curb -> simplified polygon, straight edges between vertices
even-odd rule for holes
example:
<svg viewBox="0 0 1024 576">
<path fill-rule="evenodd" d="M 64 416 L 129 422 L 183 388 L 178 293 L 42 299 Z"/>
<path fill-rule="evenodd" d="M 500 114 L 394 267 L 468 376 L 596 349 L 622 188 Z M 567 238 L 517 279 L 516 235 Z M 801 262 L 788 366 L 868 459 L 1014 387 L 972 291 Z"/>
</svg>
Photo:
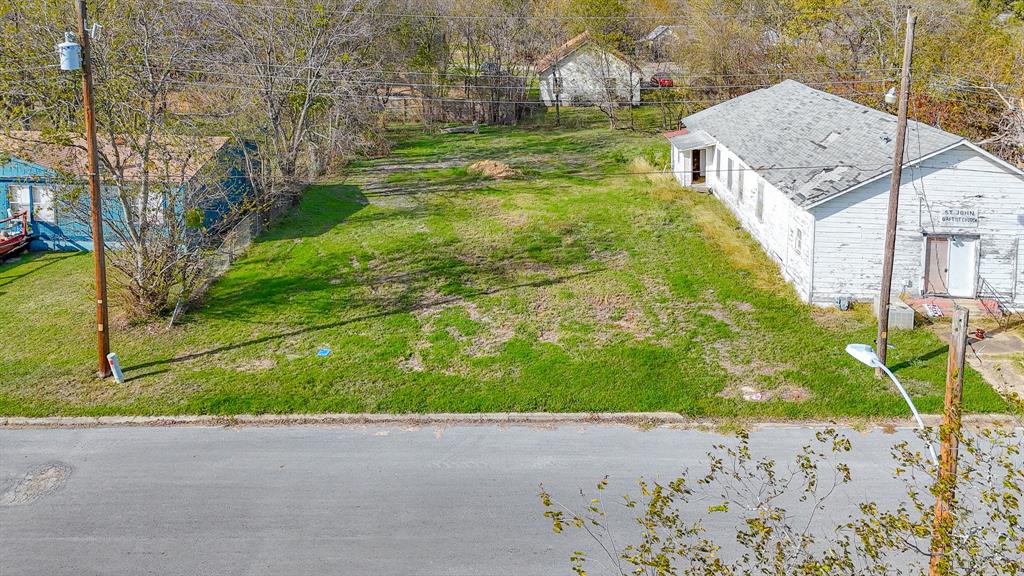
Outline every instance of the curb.
<svg viewBox="0 0 1024 576">
<path fill-rule="evenodd" d="M 626 412 L 622 413 L 493 413 L 375 414 L 371 413 L 277 414 L 219 416 L 214 415 L 150 416 L 63 416 L 32 418 L 28 417 L 0 417 L 0 429 L 49 428 L 154 427 L 268 427 L 301 426 L 522 426 L 609 425 L 629 426 L 646 429 L 664 426 L 676 428 L 708 429 L 735 428 L 749 429 L 772 428 L 823 428 L 840 426 L 866 430 L 873 429 L 891 430 L 917 427 L 912 419 L 877 419 L 797 420 L 760 421 L 720 418 L 693 418 L 670 412 Z M 1003 414 L 964 415 L 963 424 L 969 428 L 1016 428 L 1024 426 L 1019 417 Z M 928 427 L 941 424 L 941 415 L 922 415 Z"/>
</svg>

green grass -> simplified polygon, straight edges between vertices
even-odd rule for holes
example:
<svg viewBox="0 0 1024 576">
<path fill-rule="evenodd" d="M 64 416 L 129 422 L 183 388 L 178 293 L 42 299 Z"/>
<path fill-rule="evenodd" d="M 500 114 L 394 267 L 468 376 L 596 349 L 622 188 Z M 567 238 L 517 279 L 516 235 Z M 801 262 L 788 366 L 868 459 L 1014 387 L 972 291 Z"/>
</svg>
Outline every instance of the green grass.
<svg viewBox="0 0 1024 576">
<path fill-rule="evenodd" d="M 773 266 L 714 199 L 626 173 L 634 157 L 663 164 L 668 148 L 661 138 L 608 130 L 599 124 L 584 129 L 483 129 L 479 135 L 431 136 L 410 128 L 396 130 L 393 157 L 356 163 L 347 177 L 309 188 L 299 209 L 262 236 L 246 256 L 212 287 L 204 303 L 172 330 L 160 325 L 115 328 L 112 341 L 126 368 L 126 384 L 94 381 L 90 256 L 40 253 L 0 267 L 0 413 L 8 415 L 340 412 L 517 411 L 676 411 L 695 416 L 774 418 L 884 417 L 908 414 L 897 392 L 842 352 L 846 343 L 872 341 L 873 321 L 861 311 L 845 314 L 819 311 L 799 302 Z M 941 410 L 945 349 L 928 330 L 895 333 L 891 361 L 925 413 Z M 968 411 L 1004 411 L 1005 403 L 972 371 L 964 388 Z M 468 175 L 466 166 L 484 157 L 509 162 L 523 177 L 501 181 Z M 754 403 L 741 398 L 745 385 L 771 399 Z M 332 350 L 328 357 L 315 356 L 324 346 Z"/>
</svg>

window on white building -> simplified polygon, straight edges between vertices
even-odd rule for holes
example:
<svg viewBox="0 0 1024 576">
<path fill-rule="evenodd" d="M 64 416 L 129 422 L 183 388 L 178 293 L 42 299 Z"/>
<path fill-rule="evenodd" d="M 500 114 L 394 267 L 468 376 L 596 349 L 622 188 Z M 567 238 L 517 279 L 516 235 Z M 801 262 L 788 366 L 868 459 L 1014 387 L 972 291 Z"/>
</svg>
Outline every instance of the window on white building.
<svg viewBox="0 0 1024 576">
<path fill-rule="evenodd" d="M 32 190 L 33 200 L 33 219 L 45 222 L 56 223 L 56 213 L 54 203 L 54 195 L 52 190 L 46 187 L 34 186 Z"/>
<path fill-rule="evenodd" d="M 803 229 L 797 228 L 794 235 L 794 249 L 797 255 L 801 255 L 803 250 Z"/>
<path fill-rule="evenodd" d="M 721 182 L 721 155 L 720 151 L 716 149 L 714 152 L 714 156 L 715 176 L 717 181 Z"/>
<path fill-rule="evenodd" d="M 764 200 L 764 181 L 759 178 L 757 182 L 757 186 L 755 204 L 755 215 L 759 222 L 763 222 Z"/>
<path fill-rule="evenodd" d="M 745 169 L 741 166 L 738 171 L 738 185 L 736 191 L 736 198 L 739 205 L 743 205 L 744 195 L 744 181 Z"/>
<path fill-rule="evenodd" d="M 31 188 L 27 185 L 9 185 L 7 188 L 7 197 L 9 210 L 12 216 L 24 210 L 29 210 L 31 206 Z"/>
<path fill-rule="evenodd" d="M 734 166 L 733 159 L 729 158 L 727 162 L 727 188 L 730 190 L 734 190 L 733 185 L 733 180 Z"/>
</svg>

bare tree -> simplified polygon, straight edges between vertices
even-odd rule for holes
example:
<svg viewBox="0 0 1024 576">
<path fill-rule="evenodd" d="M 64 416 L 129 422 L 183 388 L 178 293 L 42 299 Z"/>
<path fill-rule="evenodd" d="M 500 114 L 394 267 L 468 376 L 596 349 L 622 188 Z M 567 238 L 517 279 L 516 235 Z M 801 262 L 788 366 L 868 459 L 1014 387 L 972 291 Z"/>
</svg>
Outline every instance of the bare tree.
<svg viewBox="0 0 1024 576">
<path fill-rule="evenodd" d="M 223 0 L 210 6 L 206 15 L 220 39 L 220 57 L 209 74 L 220 79 L 219 93 L 233 104 L 236 114 L 229 126 L 235 133 L 255 143 L 253 164 L 258 166 L 260 192 L 275 198 L 280 192 L 297 196 L 308 180 L 318 175 L 339 153 L 359 146 L 367 133 L 360 128 L 372 122 L 380 58 L 366 51 L 382 21 L 371 13 L 378 3 L 353 0 L 297 0 L 277 7 Z"/>
<path fill-rule="evenodd" d="M 103 25 L 102 34 L 93 41 L 93 67 L 96 86 L 95 115 L 101 143 L 99 154 L 105 203 L 104 224 L 108 231 L 109 256 L 128 297 L 128 309 L 134 316 L 147 316 L 165 311 L 174 291 L 187 298 L 201 275 L 201 255 L 210 238 L 239 215 L 245 202 L 228 202 L 227 196 L 237 193 L 220 185 L 225 172 L 205 165 L 226 142 L 205 138 L 207 130 L 179 109 L 198 64 L 208 57 L 210 41 L 202 15 L 187 5 L 157 0 L 127 0 L 100 4 L 92 20 Z M 26 149 L 42 147 L 61 151 L 49 156 L 54 168 L 62 170 L 66 179 L 60 209 L 84 226 L 89 217 L 82 201 L 82 187 L 76 179 L 85 149 L 77 73 L 60 74 L 50 66 L 20 80 L 18 99 L 0 102 L 0 117 L 9 140 Z M 72 25 L 66 2 L 46 1 L 8 5 L 2 23 L 15 29 L 17 34 L 3 34 L 0 45 L 12 64 L 5 72 L 30 68 L 44 54 L 53 59 L 52 47 Z M 34 132 L 11 132 L 23 128 L 39 128 Z M 220 219 L 206 218 L 207 213 L 219 212 Z"/>
<path fill-rule="evenodd" d="M 980 143 L 987 146 L 996 154 L 1016 165 L 1024 167 L 1024 97 L 1020 97 L 1014 100 L 1004 94 L 1003 90 L 993 85 L 987 88 L 996 94 L 1005 107 L 1005 111 L 995 127 L 995 134 Z"/>
</svg>

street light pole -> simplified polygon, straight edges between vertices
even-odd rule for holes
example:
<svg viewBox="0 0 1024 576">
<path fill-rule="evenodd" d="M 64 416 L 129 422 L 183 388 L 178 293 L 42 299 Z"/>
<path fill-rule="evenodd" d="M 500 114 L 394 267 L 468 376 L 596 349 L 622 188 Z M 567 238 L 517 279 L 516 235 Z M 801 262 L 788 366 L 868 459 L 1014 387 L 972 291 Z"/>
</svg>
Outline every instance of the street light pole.
<svg viewBox="0 0 1024 576">
<path fill-rule="evenodd" d="M 888 376 L 895 385 L 910 409 L 912 414 L 916 421 L 920 430 L 925 430 L 926 426 L 915 405 L 907 392 L 901 383 L 889 369 L 885 365 L 873 349 L 869 346 L 865 344 L 849 344 L 846 348 L 847 353 L 859 361 L 870 367 L 876 368 L 879 371 Z M 928 449 L 932 462 L 937 466 L 940 464 L 931 441 L 928 441 Z"/>
<path fill-rule="evenodd" d="M 78 35 L 81 44 L 82 68 L 82 82 L 85 134 L 88 159 L 88 175 L 95 275 L 98 359 L 98 377 L 103 378 L 110 376 L 111 372 L 107 357 L 110 352 L 106 277 L 100 183 L 99 176 L 96 129 L 93 106 L 91 61 L 89 32 L 86 28 L 87 7 L 86 0 L 77 0 Z"/>
<path fill-rule="evenodd" d="M 899 193 L 901 181 L 907 120 L 914 35 L 916 16 L 908 8 L 906 24 L 906 33 L 898 113 L 897 129 L 889 197 L 883 268 L 881 280 L 878 311 L 878 328 L 876 342 L 877 354 L 883 366 L 886 364 L 888 340 L 889 309 L 893 270 L 899 202 Z M 876 375 L 880 378 L 883 370 L 877 368 Z"/>
</svg>

